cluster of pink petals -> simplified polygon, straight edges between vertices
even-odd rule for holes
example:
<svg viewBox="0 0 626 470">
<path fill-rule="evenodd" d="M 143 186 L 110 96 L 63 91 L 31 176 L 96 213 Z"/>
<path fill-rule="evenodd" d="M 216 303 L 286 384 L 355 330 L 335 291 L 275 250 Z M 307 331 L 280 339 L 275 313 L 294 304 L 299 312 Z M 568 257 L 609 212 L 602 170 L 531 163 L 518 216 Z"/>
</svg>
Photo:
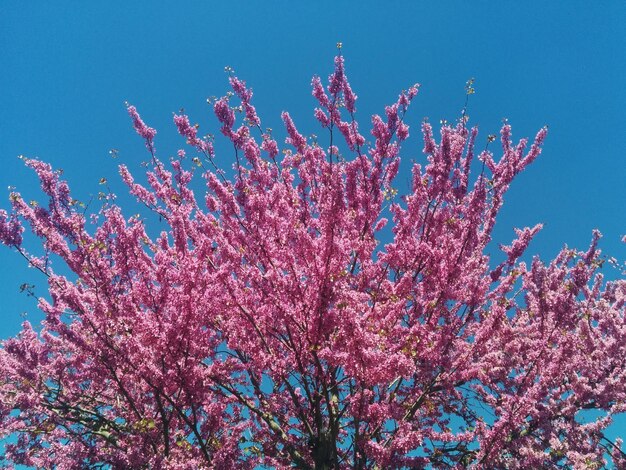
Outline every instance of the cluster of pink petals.
<svg viewBox="0 0 626 470">
<path fill-rule="evenodd" d="M 213 147 L 211 143 L 197 137 L 197 127 L 190 124 L 188 116 L 183 114 L 179 115 L 175 114 L 173 120 L 179 132 L 182 136 L 187 137 L 187 143 L 207 155 L 213 155 Z"/>
<path fill-rule="evenodd" d="M 153 142 L 154 138 L 156 135 L 156 130 L 146 125 L 139 115 L 135 106 L 129 105 L 127 108 L 128 113 L 133 121 L 133 125 L 136 131 L 142 138 L 146 140 L 146 144 L 148 149 L 152 152 L 154 151 Z"/>
<path fill-rule="evenodd" d="M 337 57 L 326 88 L 318 77 L 312 83 L 316 117 L 330 141 L 327 147 L 304 137 L 288 113 L 283 113 L 287 146 L 282 151 L 261 124 L 244 81 L 230 77 L 233 93 L 216 101 L 213 107 L 223 133 L 235 149 L 235 172 L 204 171 L 205 194 L 200 199 L 184 151 L 167 166 L 154 154 L 155 131 L 142 121 L 134 106 L 127 107 L 135 128 L 154 157 L 145 177 L 137 178 L 123 165 L 118 169 L 131 194 L 151 211 L 131 216 L 109 200 L 101 209 L 96 227 L 90 226 L 58 172 L 40 161 L 25 160 L 38 176 L 48 204 L 27 204 L 18 192 L 11 195 L 12 212 L 0 211 L 0 241 L 23 254 L 47 277 L 49 295 L 38 300 L 45 319 L 40 327 L 25 322 L 21 333 L 0 347 L 0 438 L 9 437 L 1 463 L 45 468 L 300 469 L 443 468 L 595 468 L 626 465 L 620 441 L 610 441 L 603 432 L 626 406 L 626 281 L 605 281 L 597 232 L 585 253 L 566 248 L 550 263 L 524 257 L 528 246 L 541 227 L 519 229 L 497 265 L 487 254 L 494 225 L 510 184 L 539 154 L 547 130 L 541 129 L 529 147 L 525 139 L 514 145 L 509 124 L 503 125 L 498 159 L 490 149 L 475 155 L 479 130 L 466 128 L 465 121 L 441 127 L 437 136 L 428 122 L 422 125 L 425 164 L 413 164 L 409 194 L 398 196 L 393 181 L 399 170 L 401 144 L 410 136 L 405 114 L 419 87 L 413 85 L 371 122 L 371 145 L 360 133 L 355 116 L 357 99 L 348 82 L 342 56 Z M 173 119 L 185 141 L 216 164 L 213 148 L 182 113 Z M 56 267 L 30 254 L 21 233 L 29 226 Z M 238 124 L 237 109 L 246 115 Z"/>
</svg>

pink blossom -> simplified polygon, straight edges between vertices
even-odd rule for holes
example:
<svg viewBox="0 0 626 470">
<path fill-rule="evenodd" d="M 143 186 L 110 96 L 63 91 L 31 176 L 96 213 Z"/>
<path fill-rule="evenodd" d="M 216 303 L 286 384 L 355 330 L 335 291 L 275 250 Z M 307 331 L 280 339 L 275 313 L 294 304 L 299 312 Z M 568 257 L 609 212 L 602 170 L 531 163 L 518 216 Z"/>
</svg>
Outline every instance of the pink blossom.
<svg viewBox="0 0 626 470">
<path fill-rule="evenodd" d="M 133 125 L 136 131 L 140 136 L 146 140 L 146 145 L 149 150 L 153 151 L 153 141 L 156 134 L 156 130 L 146 125 L 141 118 L 135 107 L 131 105 L 126 108 L 133 122 Z"/>
<path fill-rule="evenodd" d="M 213 155 L 213 147 L 211 143 L 197 137 L 197 126 L 191 126 L 188 118 L 189 117 L 183 114 L 179 115 L 174 114 L 173 120 L 177 127 L 180 134 L 187 138 L 187 143 L 195 147 L 202 152 L 209 155 Z"/>
<path fill-rule="evenodd" d="M 283 112 L 281 116 L 285 124 L 289 136 L 286 140 L 287 143 L 293 145 L 298 151 L 302 153 L 306 145 L 306 139 L 298 132 L 292 119 L 288 112 Z"/>
<path fill-rule="evenodd" d="M 260 120 L 257 115 L 255 107 L 250 103 L 253 94 L 251 89 L 246 88 L 245 82 L 244 82 L 233 76 L 234 77 L 230 77 L 230 83 L 236 95 L 241 99 L 242 105 L 245 109 L 246 117 L 253 126 L 260 126 Z"/>
<path fill-rule="evenodd" d="M 19 246 L 22 241 L 22 236 L 23 228 L 15 216 L 9 216 L 6 211 L 0 209 L 0 241 L 4 244 L 10 246 Z M 14 197 L 20 197 L 16 194 L 11 196 Z"/>
<path fill-rule="evenodd" d="M 232 130 L 235 121 L 235 117 L 234 112 L 230 109 L 227 98 L 222 98 L 217 100 L 214 106 L 214 110 L 215 114 L 222 125 L 222 133 L 228 136 Z"/>
<path fill-rule="evenodd" d="M 312 94 L 319 102 L 322 107 L 327 108 L 330 106 L 330 102 L 326 93 L 319 77 L 315 76 L 312 80 L 312 85 L 313 89 Z"/>
</svg>

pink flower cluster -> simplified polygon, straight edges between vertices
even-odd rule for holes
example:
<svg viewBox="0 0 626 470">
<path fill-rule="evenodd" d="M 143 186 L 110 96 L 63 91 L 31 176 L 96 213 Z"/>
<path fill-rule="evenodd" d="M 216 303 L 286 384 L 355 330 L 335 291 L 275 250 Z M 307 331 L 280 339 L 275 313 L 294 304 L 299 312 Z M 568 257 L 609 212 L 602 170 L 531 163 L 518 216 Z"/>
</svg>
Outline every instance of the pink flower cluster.
<svg viewBox="0 0 626 470">
<path fill-rule="evenodd" d="M 156 135 L 156 130 L 146 125 L 141 118 L 137 111 L 135 106 L 129 105 L 127 108 L 128 113 L 133 121 L 133 125 L 136 131 L 142 138 L 146 140 L 146 145 L 148 149 L 152 152 L 154 151 L 153 142 L 154 138 Z"/>
</svg>

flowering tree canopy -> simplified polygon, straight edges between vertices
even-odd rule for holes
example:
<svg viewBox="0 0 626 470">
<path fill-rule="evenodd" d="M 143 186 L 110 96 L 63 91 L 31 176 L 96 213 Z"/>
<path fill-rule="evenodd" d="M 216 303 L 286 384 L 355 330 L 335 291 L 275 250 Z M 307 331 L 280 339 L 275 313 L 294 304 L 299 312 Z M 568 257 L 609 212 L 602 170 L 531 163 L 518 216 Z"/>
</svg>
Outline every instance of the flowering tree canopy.
<svg viewBox="0 0 626 470">
<path fill-rule="evenodd" d="M 174 123 L 196 156 L 189 158 L 183 149 L 166 163 L 157 157 L 154 130 L 144 123 L 134 106 L 127 106 L 136 132 L 144 139 L 151 158 L 144 183 L 137 182 L 125 164 L 118 169 L 131 194 L 154 213 L 166 230 L 153 236 L 149 213 L 127 217 L 111 197 L 90 222 L 58 172 L 39 160 L 24 160 L 37 173 L 48 204 L 27 203 L 19 193 L 10 194 L 12 211 L 0 211 L 0 240 L 47 276 L 49 296 L 38 300 L 46 319 L 36 329 L 26 321 L 19 336 L 3 342 L 0 351 L 0 437 L 8 437 L 4 461 L 44 468 L 233 468 L 368 469 L 399 468 L 598 468 L 609 463 L 626 466 L 620 441 L 610 441 L 602 432 L 626 406 L 626 281 L 603 281 L 597 231 L 587 251 L 565 249 L 550 263 L 520 260 L 539 226 L 517 230 L 515 240 L 503 248 L 502 262 L 491 261 L 486 251 L 503 198 L 514 178 L 539 155 L 546 128 L 531 141 L 513 142 L 507 122 L 500 131 L 501 151 L 475 151 L 478 129 L 468 127 L 465 113 L 456 124 L 443 124 L 437 136 L 428 121 L 422 125 L 425 165 L 413 164 L 409 192 L 402 197 L 394 187 L 402 142 L 410 135 L 404 116 L 419 87 L 413 85 L 380 115 L 372 116 L 371 143 L 361 132 L 354 115 L 356 98 L 345 75 L 343 56 L 338 56 L 327 86 L 313 77 L 313 95 L 319 104 L 314 113 L 325 134 L 325 145 L 301 135 L 288 112 L 282 114 L 287 136 L 283 152 L 269 130 L 263 130 L 247 84 L 230 74 L 231 92 L 211 103 L 224 135 L 236 149 L 233 173 L 220 170 L 212 138 L 200 136 L 185 114 L 174 115 Z M 42 243 L 44 255 L 28 249 L 22 236 L 27 225 Z M 201 174 L 207 190 L 201 199 L 193 189 L 195 171 Z"/>
</svg>

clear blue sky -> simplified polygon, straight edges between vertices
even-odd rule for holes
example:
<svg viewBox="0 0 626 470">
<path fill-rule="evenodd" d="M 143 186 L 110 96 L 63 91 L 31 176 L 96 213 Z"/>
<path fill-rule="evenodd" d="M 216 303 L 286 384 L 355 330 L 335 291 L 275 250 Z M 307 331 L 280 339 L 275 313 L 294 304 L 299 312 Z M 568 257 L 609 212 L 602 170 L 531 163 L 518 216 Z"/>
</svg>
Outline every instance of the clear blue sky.
<svg viewBox="0 0 626 470">
<path fill-rule="evenodd" d="M 182 144 L 171 122 L 171 113 L 183 107 L 205 132 L 218 132 L 205 100 L 228 90 L 224 67 L 229 65 L 255 89 L 254 101 L 266 127 L 280 128 L 280 112 L 288 109 L 305 133 L 315 132 L 309 83 L 313 73 L 325 77 L 331 71 L 336 42 L 341 41 L 352 86 L 359 96 L 358 115 L 366 128 L 371 112 L 381 112 L 405 88 L 417 81 L 423 85 L 409 114 L 414 136 L 404 147 L 405 161 L 422 158 L 417 126 L 426 115 L 434 123 L 457 118 L 464 101 L 464 83 L 475 76 L 477 93 L 470 98 L 469 122 L 480 125 L 482 137 L 498 131 L 504 116 L 513 124 L 514 137 L 531 136 L 546 123 L 551 129 L 541 157 L 516 181 L 508 195 L 495 235 L 497 241 L 507 243 L 513 235 L 512 228 L 542 222 L 546 225 L 529 250 L 549 259 L 564 245 L 587 248 L 593 227 L 603 231 L 602 250 L 622 260 L 626 258 L 621 236 L 626 233 L 626 125 L 626 1 L 595 2 L 481 1 L 389 1 L 159 2 L 56 2 L 3 0 L 0 8 L 0 185 L 0 207 L 9 207 L 7 186 L 16 186 L 28 200 L 39 196 L 33 176 L 16 156 L 38 157 L 63 169 L 79 200 L 99 191 L 98 181 L 103 176 L 122 192 L 109 151 L 117 148 L 124 162 L 144 160 L 143 146 L 132 129 L 123 104 L 126 100 L 136 105 L 148 124 L 158 129 L 156 145 L 164 157 Z M 38 319 L 34 300 L 19 292 L 20 283 L 33 283 L 37 295 L 45 295 L 45 281 L 27 268 L 18 255 L 0 246 L 0 339 L 17 333 L 23 311 Z M 233 155 L 225 152 L 221 160 L 227 168 Z"/>
</svg>

